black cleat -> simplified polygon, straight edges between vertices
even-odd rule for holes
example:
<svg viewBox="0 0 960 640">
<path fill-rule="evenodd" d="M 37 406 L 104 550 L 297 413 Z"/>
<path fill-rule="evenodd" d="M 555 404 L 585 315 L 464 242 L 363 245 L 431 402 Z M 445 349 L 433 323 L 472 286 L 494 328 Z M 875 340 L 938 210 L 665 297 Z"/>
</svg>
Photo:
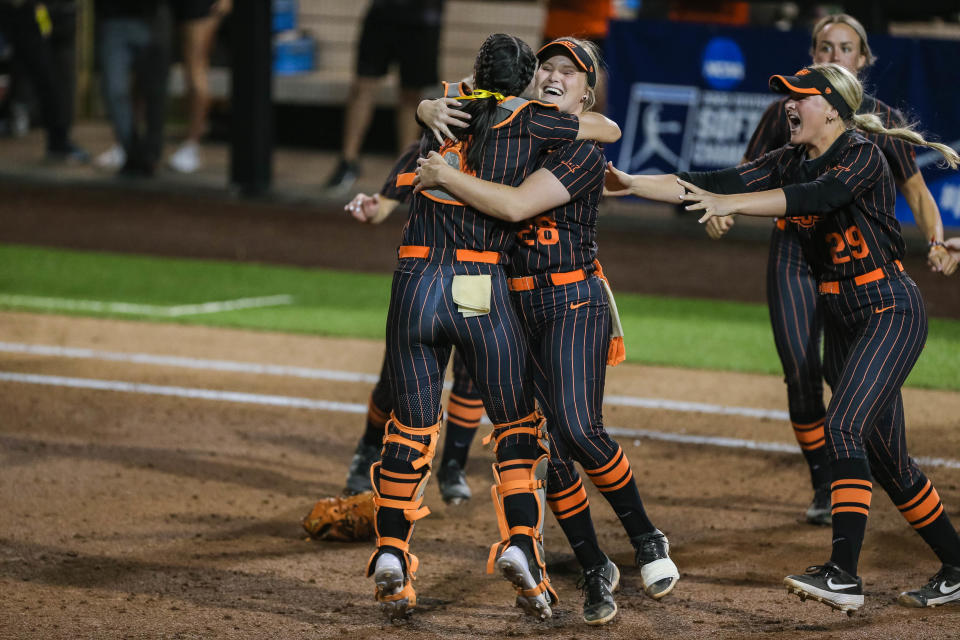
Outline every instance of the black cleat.
<svg viewBox="0 0 960 640">
<path fill-rule="evenodd" d="M 349 496 L 372 490 L 370 475 L 370 468 L 373 463 L 379 460 L 381 450 L 378 445 L 366 445 L 362 439 L 358 444 L 350 465 L 343 494 Z"/>
<path fill-rule="evenodd" d="M 669 556 L 669 543 L 665 535 L 660 530 L 655 530 L 651 533 L 631 538 L 631 542 L 635 549 L 635 565 L 641 569 L 641 576 L 645 593 L 655 599 L 659 599 L 669 594 L 673 589 L 679 579 L 678 569 Z"/>
<path fill-rule="evenodd" d="M 612 593 L 619 589 L 620 573 L 615 563 L 607 558 L 603 562 L 585 571 L 578 582 L 577 586 L 584 595 L 583 618 L 588 625 L 601 625 L 607 623 L 616 616 L 618 609 Z"/>
<path fill-rule="evenodd" d="M 446 504 L 457 505 L 467 501 L 472 497 L 472 493 L 466 479 L 465 473 L 460 467 L 457 461 L 452 459 L 441 465 L 437 475 L 440 492 L 443 500 Z"/>
<path fill-rule="evenodd" d="M 823 565 L 816 565 L 808 567 L 803 575 L 789 575 L 783 580 L 788 592 L 798 595 L 802 601 L 811 598 L 849 615 L 863 606 L 864 602 L 862 583 L 861 579 L 848 573 L 831 561 Z"/>
<path fill-rule="evenodd" d="M 805 513 L 806 522 L 817 525 L 830 526 L 832 523 L 832 501 L 831 490 L 829 484 L 825 484 L 816 488 L 812 501 Z"/>
<path fill-rule="evenodd" d="M 923 586 L 916 590 L 901 593 L 897 601 L 902 606 L 920 608 L 933 607 L 960 600 L 960 567 L 945 565 Z"/>
</svg>

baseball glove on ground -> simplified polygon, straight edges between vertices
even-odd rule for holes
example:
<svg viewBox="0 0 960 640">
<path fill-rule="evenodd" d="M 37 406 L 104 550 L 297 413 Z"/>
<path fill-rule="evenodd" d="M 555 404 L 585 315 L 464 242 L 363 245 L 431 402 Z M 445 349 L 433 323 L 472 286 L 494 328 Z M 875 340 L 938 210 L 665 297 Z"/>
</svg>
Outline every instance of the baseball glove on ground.
<svg viewBox="0 0 960 640">
<path fill-rule="evenodd" d="M 349 541 L 363 541 L 371 538 L 374 531 L 374 507 L 372 491 L 348 497 L 335 497 L 323 499 L 317 502 L 310 513 L 302 520 L 302 526 L 312 538 L 322 540 Z"/>
</svg>

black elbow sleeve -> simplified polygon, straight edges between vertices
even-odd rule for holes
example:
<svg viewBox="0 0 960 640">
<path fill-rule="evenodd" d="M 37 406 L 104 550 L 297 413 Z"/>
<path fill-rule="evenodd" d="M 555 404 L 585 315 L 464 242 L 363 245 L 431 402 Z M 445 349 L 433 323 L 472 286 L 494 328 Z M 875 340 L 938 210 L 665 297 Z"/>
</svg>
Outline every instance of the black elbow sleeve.
<svg viewBox="0 0 960 640">
<path fill-rule="evenodd" d="M 712 193 L 725 194 L 744 193 L 746 188 L 737 168 L 728 168 L 723 170 L 704 172 L 677 172 L 678 177 Z"/>
<path fill-rule="evenodd" d="M 786 203 L 785 216 L 801 216 L 828 213 L 852 202 L 854 196 L 843 183 L 833 178 L 828 177 L 813 182 L 783 186 Z"/>
</svg>

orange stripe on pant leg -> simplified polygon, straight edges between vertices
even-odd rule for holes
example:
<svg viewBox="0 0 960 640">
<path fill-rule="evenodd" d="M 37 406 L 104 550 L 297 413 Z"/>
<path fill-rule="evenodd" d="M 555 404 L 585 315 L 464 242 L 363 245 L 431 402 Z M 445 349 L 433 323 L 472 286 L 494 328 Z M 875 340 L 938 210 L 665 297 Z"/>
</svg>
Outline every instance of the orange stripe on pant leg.
<svg viewBox="0 0 960 640">
<path fill-rule="evenodd" d="M 632 470 L 628 461 L 622 450 L 618 449 L 618 453 L 611 462 L 597 470 L 587 470 L 588 475 L 596 487 L 602 492 L 607 492 L 616 490 L 626 485 L 632 478 Z"/>
<path fill-rule="evenodd" d="M 866 489 L 852 488 L 839 488 L 832 491 L 832 501 L 834 504 L 843 503 L 856 503 L 865 505 L 867 507 L 871 505 L 872 492 Z"/>
<path fill-rule="evenodd" d="M 933 483 L 928 479 L 922 488 L 911 499 L 904 503 L 896 506 L 902 512 L 913 508 L 917 503 L 921 501 L 931 487 Z"/>
<path fill-rule="evenodd" d="M 930 524 L 938 518 L 943 512 L 943 505 L 938 503 L 938 508 L 933 512 L 926 517 L 914 523 L 911 523 L 911 526 L 916 529 L 920 529 Z"/>
<path fill-rule="evenodd" d="M 872 482 L 860 479 L 844 479 L 832 482 L 831 501 L 832 505 L 831 514 L 849 512 L 858 513 L 868 517 L 872 496 Z"/>
<path fill-rule="evenodd" d="M 918 504 L 915 498 L 912 502 L 915 506 L 900 509 L 903 516 L 912 526 L 918 529 L 922 521 L 929 520 L 929 516 L 940 508 L 942 511 L 942 506 L 940 498 L 936 489 L 931 486 L 927 492 L 920 492 L 922 496 L 925 493 L 925 496 Z"/>
<path fill-rule="evenodd" d="M 857 485 L 868 488 L 872 488 L 873 485 L 871 481 L 867 480 L 857 479 L 840 479 L 842 480 L 833 481 L 831 484 L 831 490 L 832 490 L 841 485 Z"/>
<path fill-rule="evenodd" d="M 579 506 L 585 508 L 588 498 L 582 483 L 580 483 L 576 491 L 562 498 L 554 499 L 548 498 L 548 503 L 551 509 L 555 514 L 564 512 Z M 562 517 L 568 517 L 574 514 L 569 512 Z"/>
<path fill-rule="evenodd" d="M 802 449 L 807 450 L 811 450 L 819 448 L 825 444 L 824 420 L 822 419 L 814 423 L 804 424 L 792 423 L 795 437 Z"/>
<path fill-rule="evenodd" d="M 482 401 L 474 401 L 468 400 L 451 393 L 447 409 L 448 421 L 464 428 L 477 428 L 483 415 L 484 411 Z"/>
</svg>

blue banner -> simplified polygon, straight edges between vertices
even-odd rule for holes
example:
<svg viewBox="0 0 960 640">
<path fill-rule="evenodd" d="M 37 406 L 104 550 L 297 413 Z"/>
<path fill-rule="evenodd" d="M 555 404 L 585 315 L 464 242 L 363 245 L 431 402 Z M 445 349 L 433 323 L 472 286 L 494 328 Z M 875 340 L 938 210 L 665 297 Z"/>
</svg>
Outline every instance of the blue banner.
<svg viewBox="0 0 960 640">
<path fill-rule="evenodd" d="M 604 48 L 609 71 L 608 114 L 619 123 L 624 134 L 619 144 L 608 147 L 607 155 L 619 168 L 632 173 L 658 173 L 688 170 L 709 170 L 737 165 L 764 110 L 775 97 L 767 86 L 770 75 L 792 73 L 810 63 L 810 34 L 805 31 L 779 31 L 771 29 L 638 20 L 613 22 Z M 957 77 L 956 68 L 960 47 L 955 41 L 900 38 L 870 35 L 870 44 L 878 60 L 864 79 L 867 91 L 904 112 L 909 121 L 919 121 L 922 134 L 960 148 L 960 85 L 944 80 Z M 938 167 L 939 154 L 920 147 L 917 154 L 918 165 L 939 205 L 945 226 L 960 226 L 960 174 Z M 898 197 L 897 216 L 903 222 L 913 222 L 913 216 L 902 197 Z"/>
</svg>

